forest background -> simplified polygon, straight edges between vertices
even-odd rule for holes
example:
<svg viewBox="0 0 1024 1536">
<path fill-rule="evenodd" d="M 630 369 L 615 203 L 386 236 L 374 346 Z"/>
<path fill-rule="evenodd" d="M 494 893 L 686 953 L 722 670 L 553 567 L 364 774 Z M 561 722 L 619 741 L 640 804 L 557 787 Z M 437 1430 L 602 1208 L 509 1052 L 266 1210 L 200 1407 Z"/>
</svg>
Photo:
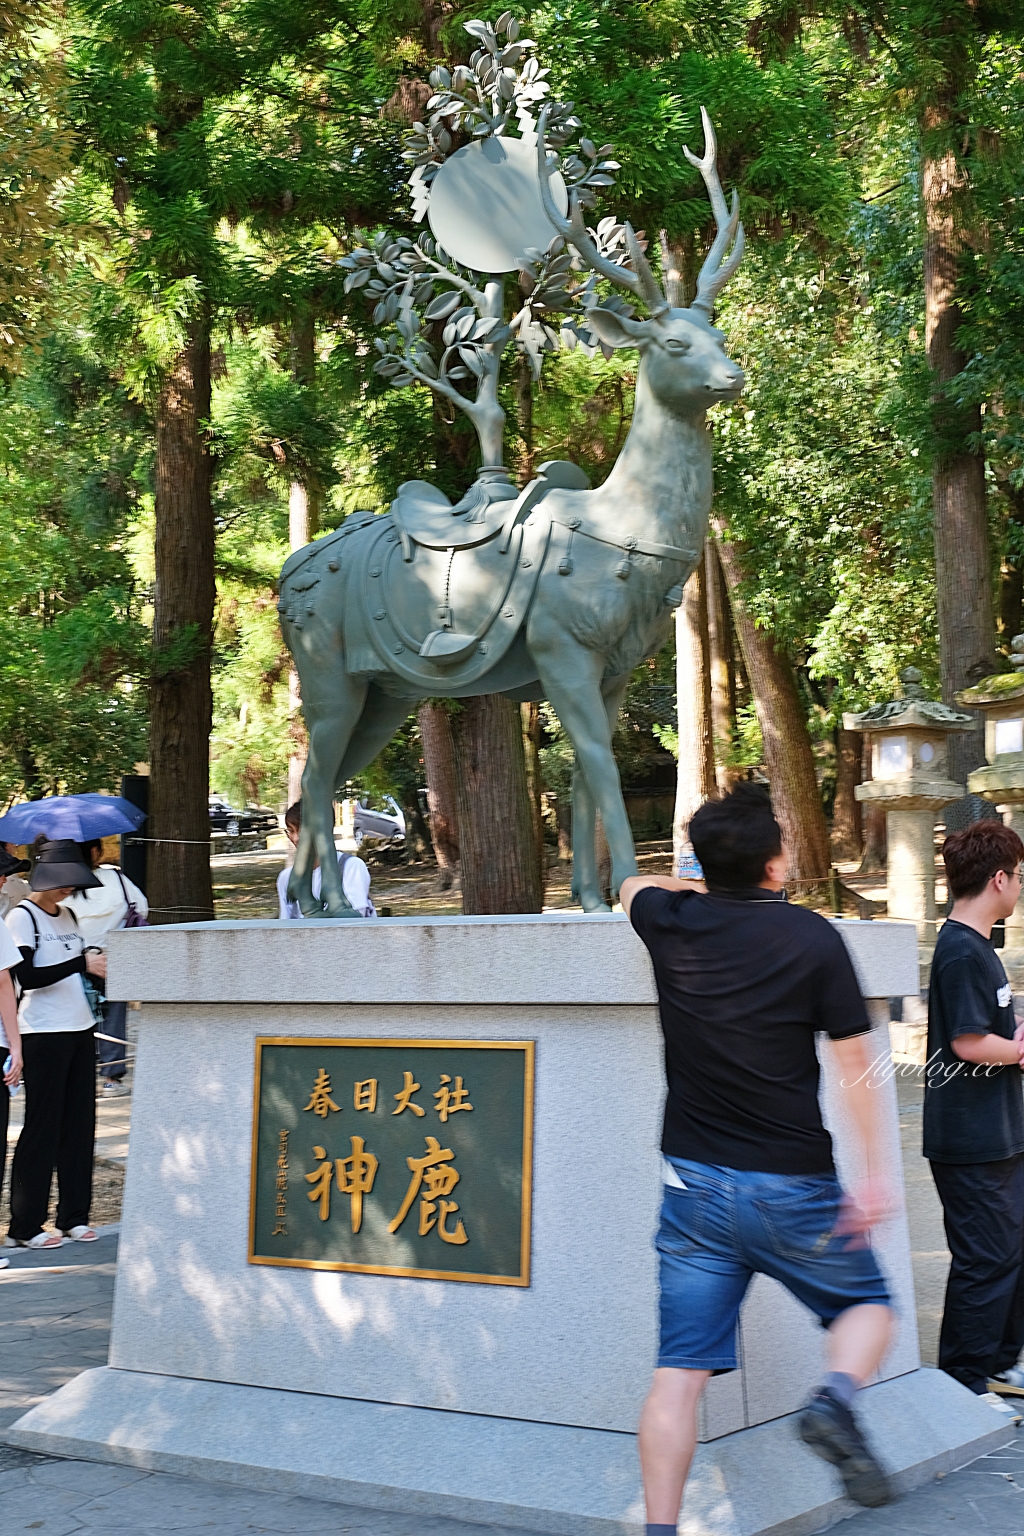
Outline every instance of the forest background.
<svg viewBox="0 0 1024 1536">
<path fill-rule="evenodd" d="M 425 111 L 430 67 L 465 61 L 475 45 L 462 23 L 500 10 L 398 0 L 160 4 L 147 0 L 0 1 L 0 799 L 106 787 L 145 759 L 153 771 L 150 834 L 168 839 L 153 904 L 213 915 L 205 840 L 207 783 L 236 799 L 282 804 L 304 744 L 295 691 L 276 616 L 276 577 L 288 549 L 361 509 L 383 510 L 404 478 L 429 478 L 457 497 L 474 478 L 476 439 L 416 385 L 394 389 L 373 370 L 373 312 L 340 263 L 367 230 L 412 236 L 403 137 Z M 677 617 L 676 644 L 637 672 L 615 742 L 625 785 L 651 785 L 678 752 L 677 833 L 699 799 L 743 771 L 767 776 L 803 881 L 823 878 L 833 855 L 881 856 L 852 795 L 862 771 L 860 739 L 841 729 L 842 713 L 894 695 L 908 663 L 943 697 L 1001 667 L 1021 621 L 1024 568 L 1024 7 L 1017 1 L 912 0 L 902 5 L 572 0 L 521 14 L 558 96 L 573 100 L 586 132 L 615 144 L 617 183 L 599 207 L 645 231 L 650 257 L 686 300 L 711 234 L 710 205 L 682 146 L 700 147 L 700 104 L 717 124 L 722 184 L 739 188 L 750 247 L 716 314 L 749 381 L 741 401 L 714 410 L 714 534 Z M 552 713 L 487 701 L 424 707 L 356 787 L 395 793 L 424 837 L 416 791 L 428 780 L 438 861 L 493 864 L 467 910 L 533 909 L 541 891 L 536 814 L 542 788 L 566 804 L 572 754 Z M 504 391 L 510 460 L 522 480 L 545 458 L 572 458 L 600 483 L 628 431 L 637 357 L 547 349 L 511 357 Z M 962 780 L 981 752 L 967 736 L 954 748 L 953 776 Z"/>
</svg>

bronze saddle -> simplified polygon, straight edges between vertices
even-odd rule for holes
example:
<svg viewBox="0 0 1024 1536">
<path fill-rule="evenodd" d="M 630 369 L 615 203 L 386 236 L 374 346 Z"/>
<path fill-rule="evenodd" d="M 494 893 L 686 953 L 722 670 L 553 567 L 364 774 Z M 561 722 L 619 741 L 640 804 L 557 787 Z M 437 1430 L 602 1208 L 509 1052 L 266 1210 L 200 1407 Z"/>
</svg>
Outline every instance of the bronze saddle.
<svg viewBox="0 0 1024 1536">
<path fill-rule="evenodd" d="M 372 519 L 362 530 L 348 579 L 345 630 L 347 660 L 350 670 L 379 671 L 382 665 L 420 688 L 442 692 L 449 683 L 470 684 L 500 661 L 523 624 L 544 559 L 551 530 L 550 519 L 533 511 L 552 488 L 588 489 L 590 481 L 576 465 L 559 461 L 540 466 L 535 477 L 522 492 L 509 483 L 504 471 L 483 470 L 467 495 L 454 507 L 444 493 L 423 480 L 404 483 L 386 516 Z"/>
</svg>

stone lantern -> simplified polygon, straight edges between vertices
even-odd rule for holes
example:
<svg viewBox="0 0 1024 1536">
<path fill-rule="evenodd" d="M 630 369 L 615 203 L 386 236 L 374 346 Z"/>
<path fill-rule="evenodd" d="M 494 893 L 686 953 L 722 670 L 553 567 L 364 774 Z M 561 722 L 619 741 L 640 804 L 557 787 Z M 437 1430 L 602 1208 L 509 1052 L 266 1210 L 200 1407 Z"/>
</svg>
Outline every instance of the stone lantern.
<svg viewBox="0 0 1024 1536">
<path fill-rule="evenodd" d="M 969 774 L 968 785 L 970 791 L 997 805 L 1005 823 L 1024 838 L 1024 669 L 1024 634 L 1014 638 L 1010 660 L 1016 671 L 991 676 L 957 695 L 957 702 L 983 713 L 985 724 L 985 752 L 987 763 Z M 1024 898 L 1023 894 L 1005 925 L 1004 964 L 1024 968 Z"/>
<path fill-rule="evenodd" d="M 934 827 L 937 811 L 965 794 L 965 787 L 948 778 L 947 735 L 978 728 L 974 717 L 926 697 L 919 670 L 909 666 L 901 671 L 902 697 L 844 717 L 844 728 L 871 734 L 872 778 L 856 787 L 855 796 L 864 804 L 884 805 L 887 813 L 888 864 L 887 869 L 888 916 L 916 923 L 922 963 L 928 963 L 936 935 Z"/>
</svg>

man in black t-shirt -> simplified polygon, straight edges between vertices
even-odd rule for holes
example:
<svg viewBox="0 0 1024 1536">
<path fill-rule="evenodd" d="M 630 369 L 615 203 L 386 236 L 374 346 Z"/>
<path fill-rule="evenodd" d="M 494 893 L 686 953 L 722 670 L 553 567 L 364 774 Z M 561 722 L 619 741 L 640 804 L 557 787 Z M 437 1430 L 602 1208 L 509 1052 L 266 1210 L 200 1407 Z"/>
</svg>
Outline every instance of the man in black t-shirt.
<svg viewBox="0 0 1024 1536">
<path fill-rule="evenodd" d="M 950 836 L 942 846 L 953 910 L 939 933 L 931 969 L 923 1147 L 943 1206 L 945 1229 L 951 1256 L 939 1345 L 939 1367 L 979 1395 L 991 1391 L 1024 1396 L 1024 1369 L 1017 1363 L 1024 1346 L 1024 1087 L 1021 1076 L 1024 1027 L 1018 1027 L 1005 971 L 990 942 L 993 923 L 1011 914 L 1020 894 L 1024 844 L 1013 830 L 987 819 Z"/>
<path fill-rule="evenodd" d="M 673 1536 L 696 1439 L 696 1408 L 709 1374 L 736 1369 L 736 1328 L 740 1306 L 755 1271 L 772 1275 L 814 1312 L 829 1332 L 829 1371 L 799 1418 L 799 1433 L 812 1449 L 839 1469 L 850 1497 L 869 1506 L 891 1498 L 889 1481 L 865 1442 L 851 1410 L 856 1391 L 875 1374 L 892 1336 L 892 1302 L 866 1235 L 872 1225 L 891 1214 L 895 1204 L 883 1177 L 871 1073 L 870 1024 L 845 944 L 825 918 L 785 901 L 786 851 L 765 789 L 745 782 L 730 795 L 702 806 L 690 823 L 690 837 L 708 885 L 666 877 L 632 877 L 622 883 L 621 903 L 652 956 L 658 989 L 668 1085 L 663 1134 L 665 1188 L 657 1246 L 660 1256 L 660 1342 L 658 1364 L 638 1433 L 650 1536 Z M 867 1175 L 855 1202 L 844 1195 L 835 1174 L 830 1137 L 821 1120 L 815 1035 L 829 1035 L 854 1123 L 864 1144 Z"/>
</svg>

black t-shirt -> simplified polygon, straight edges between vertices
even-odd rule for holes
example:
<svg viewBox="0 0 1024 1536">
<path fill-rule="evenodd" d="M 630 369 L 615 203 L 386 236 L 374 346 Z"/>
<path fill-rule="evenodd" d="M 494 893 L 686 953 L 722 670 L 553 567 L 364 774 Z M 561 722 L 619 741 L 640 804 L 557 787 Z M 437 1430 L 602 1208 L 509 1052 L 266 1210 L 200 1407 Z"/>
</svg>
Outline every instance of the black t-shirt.
<svg viewBox="0 0 1024 1536">
<path fill-rule="evenodd" d="M 647 887 L 633 897 L 630 920 L 651 953 L 658 987 L 668 1087 L 661 1149 L 669 1155 L 736 1169 L 799 1175 L 833 1172 L 831 1137 L 823 1126 L 818 1102 L 819 1068 L 814 1039 L 817 1030 L 842 1040 L 871 1029 L 853 968 L 841 937 L 825 919 L 763 888 L 707 894 Z"/>
<path fill-rule="evenodd" d="M 949 918 L 939 932 L 932 963 L 929 994 L 928 1061 L 925 1080 L 923 1153 L 926 1158 L 941 1163 L 973 1164 L 1006 1159 L 1024 1151 L 1024 1086 L 1020 1067 L 1014 1064 L 986 1066 L 965 1062 L 953 1052 L 951 1041 L 964 1034 L 993 1034 L 1011 1040 L 1015 1027 L 1013 1001 L 1004 968 L 989 940 L 965 924 Z"/>
</svg>

